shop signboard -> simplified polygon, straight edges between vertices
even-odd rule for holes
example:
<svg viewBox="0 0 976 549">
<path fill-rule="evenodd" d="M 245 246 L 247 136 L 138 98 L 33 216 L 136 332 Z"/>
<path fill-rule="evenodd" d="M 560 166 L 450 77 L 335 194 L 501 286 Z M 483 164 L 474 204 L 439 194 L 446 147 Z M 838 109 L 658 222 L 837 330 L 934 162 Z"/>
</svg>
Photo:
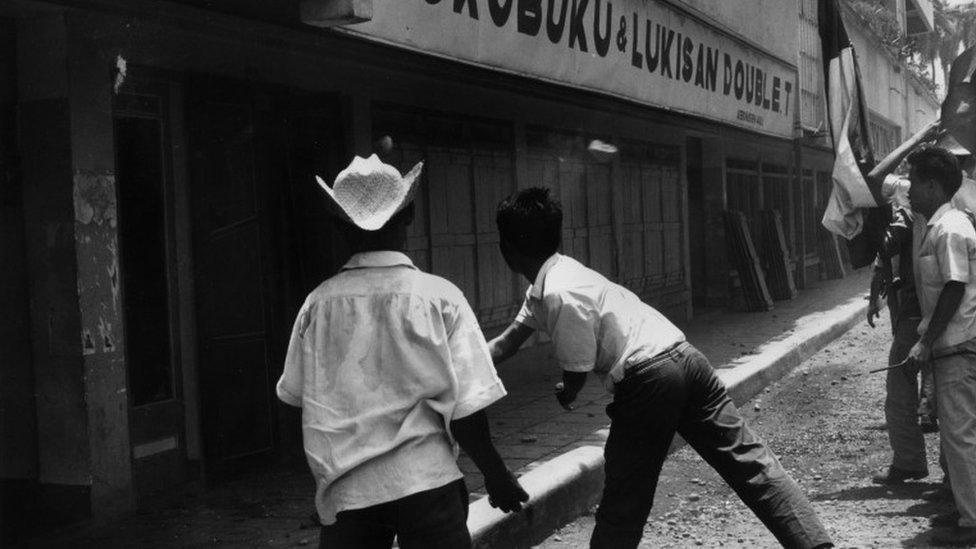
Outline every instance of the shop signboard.
<svg viewBox="0 0 976 549">
<path fill-rule="evenodd" d="M 663 0 L 375 0 L 372 21 L 341 28 L 340 32 L 420 52 L 701 117 L 784 138 L 792 138 L 796 99 L 796 71 L 795 67 Z"/>
</svg>

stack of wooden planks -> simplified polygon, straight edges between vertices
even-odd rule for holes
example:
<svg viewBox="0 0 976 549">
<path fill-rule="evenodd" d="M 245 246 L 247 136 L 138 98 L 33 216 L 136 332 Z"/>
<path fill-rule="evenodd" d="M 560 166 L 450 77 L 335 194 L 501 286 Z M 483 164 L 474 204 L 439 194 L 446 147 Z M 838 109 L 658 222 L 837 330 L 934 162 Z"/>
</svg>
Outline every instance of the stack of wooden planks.
<svg viewBox="0 0 976 549">
<path fill-rule="evenodd" d="M 763 210 L 761 214 L 762 232 L 762 256 L 767 276 L 767 284 L 772 298 L 777 301 L 793 299 L 797 296 L 798 292 L 794 281 L 789 249 L 783 228 L 782 218 L 779 210 Z"/>
<path fill-rule="evenodd" d="M 752 240 L 747 220 L 742 211 L 725 211 L 726 236 L 729 255 L 739 275 L 745 303 L 745 310 L 750 311 L 767 311 L 773 308 L 773 301 L 767 286 L 759 257 Z"/>
</svg>

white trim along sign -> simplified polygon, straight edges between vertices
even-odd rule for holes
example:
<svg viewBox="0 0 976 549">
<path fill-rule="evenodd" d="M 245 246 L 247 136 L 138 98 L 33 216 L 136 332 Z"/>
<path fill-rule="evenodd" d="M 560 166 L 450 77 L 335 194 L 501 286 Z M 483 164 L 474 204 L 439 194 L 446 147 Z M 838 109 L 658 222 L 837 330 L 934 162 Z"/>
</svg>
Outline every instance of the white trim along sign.
<svg viewBox="0 0 976 549">
<path fill-rule="evenodd" d="M 373 20 L 340 29 L 343 33 L 421 52 L 689 114 L 780 137 L 791 138 L 794 125 L 796 68 L 696 19 L 665 2 L 649 0 L 374 0 Z"/>
</svg>

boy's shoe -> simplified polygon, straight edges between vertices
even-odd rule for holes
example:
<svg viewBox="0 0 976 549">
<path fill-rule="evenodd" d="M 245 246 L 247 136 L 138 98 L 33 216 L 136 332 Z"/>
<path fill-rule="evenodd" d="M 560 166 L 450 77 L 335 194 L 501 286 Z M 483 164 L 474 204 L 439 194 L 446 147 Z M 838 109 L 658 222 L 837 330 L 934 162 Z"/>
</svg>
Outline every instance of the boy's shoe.
<svg viewBox="0 0 976 549">
<path fill-rule="evenodd" d="M 893 485 L 900 484 L 908 480 L 915 480 L 924 478 L 929 475 L 927 470 L 911 471 L 898 468 L 891 466 L 886 473 L 878 474 L 871 478 L 873 483 L 881 485 Z"/>
<path fill-rule="evenodd" d="M 976 544 L 976 527 L 967 527 L 953 526 L 955 527 L 938 530 L 932 537 L 932 542 L 940 545 L 959 546 L 967 546 Z"/>
<path fill-rule="evenodd" d="M 951 490 L 946 484 L 920 494 L 921 499 L 930 502 L 944 502 L 953 501 L 953 496 Z"/>
<path fill-rule="evenodd" d="M 933 415 L 925 414 L 920 416 L 920 426 L 922 433 L 935 433 L 939 431 L 938 423 L 937 418 Z"/>
<path fill-rule="evenodd" d="M 930 525 L 933 527 L 944 527 L 949 528 L 957 526 L 960 516 L 958 512 L 954 511 L 937 515 L 930 520 Z"/>
</svg>

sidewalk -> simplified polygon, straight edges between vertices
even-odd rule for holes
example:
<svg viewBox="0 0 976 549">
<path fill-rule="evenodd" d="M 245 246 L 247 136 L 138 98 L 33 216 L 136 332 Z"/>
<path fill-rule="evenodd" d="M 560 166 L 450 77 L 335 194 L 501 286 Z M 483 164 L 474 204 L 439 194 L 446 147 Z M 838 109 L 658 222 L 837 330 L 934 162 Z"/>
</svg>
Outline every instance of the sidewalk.
<svg viewBox="0 0 976 549">
<path fill-rule="evenodd" d="M 547 345 L 526 349 L 498 369 L 510 395 L 488 410 L 494 442 L 510 468 L 522 477 L 533 504 L 520 515 L 506 515 L 489 508 L 483 496 L 483 478 L 465 455 L 459 461 L 473 500 L 469 525 L 478 546 L 510 547 L 514 539 L 520 547 L 542 538 L 561 521 L 570 520 L 596 502 L 602 482 L 602 448 L 608 421 L 604 409 L 611 399 L 595 377 L 591 375 L 574 412 L 565 412 L 554 399 L 551 388 L 560 378 L 560 371 L 549 359 Z M 317 544 L 317 527 L 311 519 L 314 485 L 302 464 L 229 483 L 205 492 L 191 490 L 177 500 L 109 524 L 79 527 L 56 538 L 32 543 L 27 547 L 297 547 Z M 688 340 L 710 358 L 738 403 L 749 398 L 841 333 L 863 314 L 869 275 L 865 271 L 840 280 L 816 283 L 790 302 L 777 302 L 774 310 L 766 313 L 711 313 L 700 316 L 684 327 Z"/>
</svg>

